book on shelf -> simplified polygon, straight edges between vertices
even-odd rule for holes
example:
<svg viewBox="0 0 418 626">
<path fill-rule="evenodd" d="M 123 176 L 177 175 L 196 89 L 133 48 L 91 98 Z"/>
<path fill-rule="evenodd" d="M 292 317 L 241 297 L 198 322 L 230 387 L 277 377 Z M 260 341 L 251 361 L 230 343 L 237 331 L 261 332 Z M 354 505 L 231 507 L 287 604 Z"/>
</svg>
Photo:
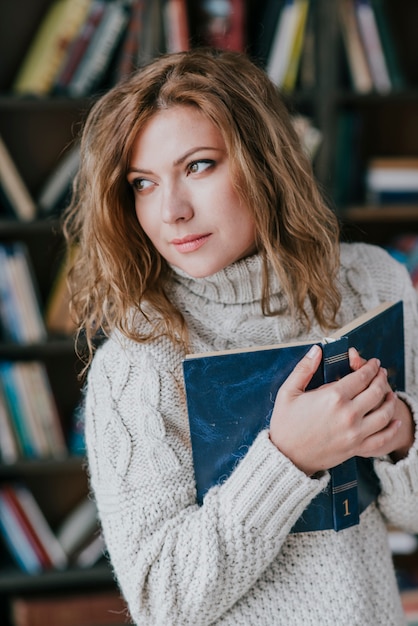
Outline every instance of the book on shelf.
<svg viewBox="0 0 418 626">
<path fill-rule="evenodd" d="M 0 135 L 0 200 L 4 207 L 4 211 L 17 218 L 23 221 L 31 221 L 36 217 L 37 211 L 36 205 L 22 177 L 19 172 L 13 159 L 2 137 Z"/>
<path fill-rule="evenodd" d="M 21 452 L 13 426 L 12 417 L 10 413 L 2 385 L 0 385 L 0 462 L 3 464 L 11 464 L 16 462 L 20 458 Z"/>
<path fill-rule="evenodd" d="M 44 341 L 47 335 L 41 310 L 38 289 L 26 245 L 22 242 L 0 243 L 0 265 L 2 269 L 0 273 L 0 315 L 2 331 L 5 340 L 9 340 L 18 343 L 30 343 Z"/>
<path fill-rule="evenodd" d="M 39 574 L 43 569 L 42 564 L 34 547 L 32 542 L 20 523 L 10 503 L 4 495 L 3 491 L 0 488 L 0 535 L 7 550 L 18 567 L 24 572 L 28 574 Z"/>
<path fill-rule="evenodd" d="M 13 85 L 13 91 L 19 94 L 26 94 L 45 95 L 50 92 L 56 75 L 65 56 L 68 47 L 86 18 L 91 0 L 54 0 L 50 5 L 45 14 L 19 69 Z"/>
<path fill-rule="evenodd" d="M 207 0 L 203 5 L 201 29 L 201 36 L 204 45 L 216 48 L 232 50 L 243 52 L 246 46 L 246 5 L 245 0 L 229 0 L 225 2 L 219 2 L 216 0 Z"/>
<path fill-rule="evenodd" d="M 373 80 L 367 58 L 360 32 L 353 0 L 337 0 L 338 4 L 338 16 L 341 33 L 346 55 L 349 72 L 354 90 L 359 93 L 368 93 L 372 91 L 374 87 Z"/>
<path fill-rule="evenodd" d="M 38 573 L 52 568 L 59 569 L 65 568 L 68 563 L 67 556 L 58 541 L 33 494 L 23 483 L 3 483 L 0 487 L 0 518 L 2 535 L 6 544 L 19 567 L 28 573 Z"/>
<path fill-rule="evenodd" d="M 207 491 L 227 478 L 261 430 L 268 428 L 278 389 L 313 343 L 303 343 L 256 347 L 188 356 L 183 362 L 184 375 L 198 502 L 202 504 Z M 348 350 L 350 346 L 356 347 L 364 358 L 377 357 L 388 371 L 388 379 L 393 388 L 400 390 L 404 388 L 404 360 L 403 305 L 401 301 L 395 303 L 384 303 L 346 325 L 326 340 L 315 342 L 322 345 L 323 355 L 322 362 L 308 388 L 312 389 L 350 373 Z M 293 528 L 291 532 L 331 529 L 340 530 L 358 523 L 360 514 L 377 496 L 379 487 L 371 460 L 354 457 L 330 469 L 331 478 L 328 487 L 313 500 Z"/>
<path fill-rule="evenodd" d="M 165 29 L 166 50 L 168 53 L 186 51 L 190 49 L 190 37 L 188 17 L 187 0 L 166 0 L 163 9 L 164 31 Z"/>
<path fill-rule="evenodd" d="M 40 213 L 45 215 L 50 214 L 64 207 L 69 200 L 73 181 L 79 167 L 80 155 L 80 147 L 78 141 L 62 155 L 58 162 L 44 182 L 37 198 L 37 203 Z"/>
<path fill-rule="evenodd" d="M 67 555 L 71 559 L 88 543 L 90 543 L 90 539 L 98 534 L 98 517 L 96 505 L 89 497 L 85 497 L 77 504 L 61 523 L 56 532 L 57 539 Z"/>
<path fill-rule="evenodd" d="M 118 81 L 132 72 L 137 68 L 138 60 L 138 51 L 147 30 L 144 19 L 146 7 L 146 0 L 133 0 L 128 23 L 125 30 L 125 34 L 122 41 L 115 65 L 115 80 Z"/>
<path fill-rule="evenodd" d="M 74 334 L 76 327 L 75 322 L 71 314 L 70 305 L 70 293 L 67 281 L 68 268 L 74 253 L 69 251 L 62 261 L 52 285 L 45 306 L 45 322 L 48 333 L 69 336 Z"/>
<path fill-rule="evenodd" d="M 163 9 L 161 0 L 144 0 L 145 4 L 143 16 L 144 24 L 136 54 L 136 67 L 141 67 L 151 61 L 154 57 L 158 56 L 165 47 L 164 18 L 163 13 Z"/>
<path fill-rule="evenodd" d="M 295 88 L 297 81 L 304 43 L 308 15 L 310 8 L 310 0 L 298 0 L 295 5 L 297 8 L 297 14 L 295 31 L 293 41 L 290 50 L 289 58 L 285 74 L 283 78 L 282 89 L 286 92 L 292 92 Z"/>
<path fill-rule="evenodd" d="M 1 397 L 4 401 L 3 406 L 5 415 L 16 445 L 11 454 L 20 458 L 55 458 L 59 459 L 67 456 L 67 449 L 62 429 L 60 418 L 44 364 L 37 361 L 11 361 L 1 360 L 0 365 L 0 379 Z"/>
<path fill-rule="evenodd" d="M 268 0 L 261 11 L 254 43 L 255 57 L 260 60 L 261 64 L 266 67 L 276 32 L 276 28 L 284 0 Z"/>
<path fill-rule="evenodd" d="M 285 0 L 278 18 L 274 37 L 272 43 L 266 66 L 267 73 L 272 81 L 280 88 L 282 87 L 288 70 L 292 52 L 297 36 L 299 26 L 305 19 L 305 13 L 308 7 L 308 3 L 304 0 Z"/>
<path fill-rule="evenodd" d="M 126 604 L 118 591 L 113 589 L 100 591 L 92 590 L 87 592 L 71 593 L 59 593 L 55 592 L 48 595 L 14 595 L 11 600 L 11 614 L 14 626 L 45 626 L 45 624 L 64 626 L 120 626 L 131 623 Z"/>
<path fill-rule="evenodd" d="M 372 0 L 372 4 L 375 18 L 379 33 L 392 85 L 392 89 L 401 89 L 405 87 L 406 81 L 405 76 L 400 61 L 397 47 L 392 30 L 390 21 L 387 14 L 386 0 Z"/>
<path fill-rule="evenodd" d="M 84 22 L 68 47 L 60 67 L 54 79 L 51 89 L 53 93 L 65 93 L 69 84 L 72 79 L 77 68 L 80 64 L 94 34 L 104 14 L 107 0 L 93 0 L 90 4 L 89 9 Z"/>
<path fill-rule="evenodd" d="M 106 2 L 104 13 L 93 33 L 86 49 L 67 87 L 68 95 L 75 97 L 89 96 L 102 82 L 116 52 L 117 47 L 123 36 L 129 17 L 129 0 L 116 0 L 112 2 Z"/>
<path fill-rule="evenodd" d="M 392 90 L 392 84 L 380 35 L 373 6 L 371 0 L 355 0 L 355 7 L 360 34 L 364 47 L 373 82 L 374 88 L 379 92 L 385 94 Z"/>
<path fill-rule="evenodd" d="M 334 201 L 337 207 L 343 207 L 358 201 L 363 197 L 363 157 L 361 153 L 361 138 L 364 128 L 364 118 L 355 111 L 351 110 L 343 110 L 338 114 L 336 136 L 336 147 L 335 152 L 332 190 Z"/>
<path fill-rule="evenodd" d="M 401 600 L 406 619 L 406 626 L 418 626 L 418 588 L 405 590 L 401 592 Z"/>
<path fill-rule="evenodd" d="M 368 164 L 365 176 L 366 195 L 368 202 L 375 205 L 384 204 L 395 204 L 418 203 L 418 158 L 414 157 L 396 157 L 378 157 L 371 159 Z"/>
</svg>

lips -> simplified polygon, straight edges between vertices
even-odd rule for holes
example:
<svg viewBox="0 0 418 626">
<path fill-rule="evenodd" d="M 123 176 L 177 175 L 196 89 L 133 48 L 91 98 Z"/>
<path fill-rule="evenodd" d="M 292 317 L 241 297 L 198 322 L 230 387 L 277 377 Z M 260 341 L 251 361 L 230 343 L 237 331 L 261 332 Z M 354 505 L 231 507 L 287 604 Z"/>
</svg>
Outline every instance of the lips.
<svg viewBox="0 0 418 626">
<path fill-rule="evenodd" d="M 196 251 L 200 248 L 207 242 L 210 237 L 210 233 L 206 234 L 201 234 L 197 235 L 193 234 L 182 238 L 174 239 L 171 242 L 179 253 L 187 253 Z"/>
</svg>

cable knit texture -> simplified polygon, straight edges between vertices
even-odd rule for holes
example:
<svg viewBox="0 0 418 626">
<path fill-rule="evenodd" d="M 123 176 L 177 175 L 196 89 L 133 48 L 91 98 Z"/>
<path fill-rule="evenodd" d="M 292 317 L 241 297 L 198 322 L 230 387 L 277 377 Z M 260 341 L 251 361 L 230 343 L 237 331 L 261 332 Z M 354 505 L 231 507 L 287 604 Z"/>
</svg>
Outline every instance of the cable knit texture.
<svg viewBox="0 0 418 626">
<path fill-rule="evenodd" d="M 383 487 L 380 499 L 363 513 L 359 525 L 340 532 L 288 533 L 305 508 L 330 479 L 328 473 L 317 479 L 308 478 L 275 448 L 263 431 L 230 477 L 221 485 L 210 490 L 202 507 L 197 507 L 182 374 L 182 353 L 164 338 L 145 344 L 136 344 L 116 332 L 96 353 L 89 375 L 86 393 L 86 436 L 91 482 L 114 571 L 135 623 L 146 626 L 247 626 L 333 626 L 342 622 L 351 626 L 404 625 L 385 527 L 386 521 L 418 533 L 418 444 L 396 465 L 385 459 L 376 460 L 375 466 Z M 206 279 L 193 279 L 176 269 L 170 295 L 185 313 L 194 352 L 259 345 L 296 339 L 320 339 L 324 333 L 315 325 L 307 335 L 299 321 L 289 318 L 285 297 L 276 279 L 271 279 L 273 306 L 283 314 L 265 318 L 261 311 L 261 259 L 255 254 Z M 342 245 L 340 283 L 343 300 L 338 322 L 342 325 L 384 300 L 405 300 L 407 388 L 405 398 L 417 416 L 418 332 L 417 299 L 406 272 L 381 249 L 362 244 Z"/>
</svg>

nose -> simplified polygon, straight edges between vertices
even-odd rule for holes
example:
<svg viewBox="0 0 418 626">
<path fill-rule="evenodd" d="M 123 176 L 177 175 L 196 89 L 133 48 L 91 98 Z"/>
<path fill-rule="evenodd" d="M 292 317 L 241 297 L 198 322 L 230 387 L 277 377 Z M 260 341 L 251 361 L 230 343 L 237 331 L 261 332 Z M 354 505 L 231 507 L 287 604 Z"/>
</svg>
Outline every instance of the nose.
<svg viewBox="0 0 418 626">
<path fill-rule="evenodd" d="M 194 215 L 193 204 L 186 185 L 178 181 L 166 186 L 162 195 L 162 202 L 161 213 L 163 222 L 170 224 L 182 220 L 187 221 Z"/>
</svg>

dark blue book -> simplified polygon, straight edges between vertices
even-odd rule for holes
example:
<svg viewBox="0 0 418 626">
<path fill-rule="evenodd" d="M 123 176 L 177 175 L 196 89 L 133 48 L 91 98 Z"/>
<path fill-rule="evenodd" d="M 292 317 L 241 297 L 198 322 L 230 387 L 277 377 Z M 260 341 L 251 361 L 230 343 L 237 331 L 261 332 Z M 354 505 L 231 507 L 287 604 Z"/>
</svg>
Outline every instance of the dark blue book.
<svg viewBox="0 0 418 626">
<path fill-rule="evenodd" d="M 206 491 L 227 479 L 261 430 L 268 428 L 277 392 L 297 363 L 308 351 L 313 343 L 299 343 L 190 355 L 183 361 L 183 365 L 198 502 L 202 505 Z M 326 339 L 317 342 L 323 348 L 323 359 L 310 384 L 310 389 L 336 380 L 350 372 L 348 353 L 349 347 L 354 346 L 365 359 L 377 357 L 388 371 L 389 382 L 394 390 L 404 390 L 404 353 L 403 302 L 386 303 L 361 316 Z M 332 529 L 338 531 L 358 523 L 361 512 L 375 500 L 380 490 L 378 480 L 374 472 L 372 459 L 356 457 L 330 469 L 331 477 L 328 487 L 313 500 L 293 528 L 292 532 Z"/>
</svg>

